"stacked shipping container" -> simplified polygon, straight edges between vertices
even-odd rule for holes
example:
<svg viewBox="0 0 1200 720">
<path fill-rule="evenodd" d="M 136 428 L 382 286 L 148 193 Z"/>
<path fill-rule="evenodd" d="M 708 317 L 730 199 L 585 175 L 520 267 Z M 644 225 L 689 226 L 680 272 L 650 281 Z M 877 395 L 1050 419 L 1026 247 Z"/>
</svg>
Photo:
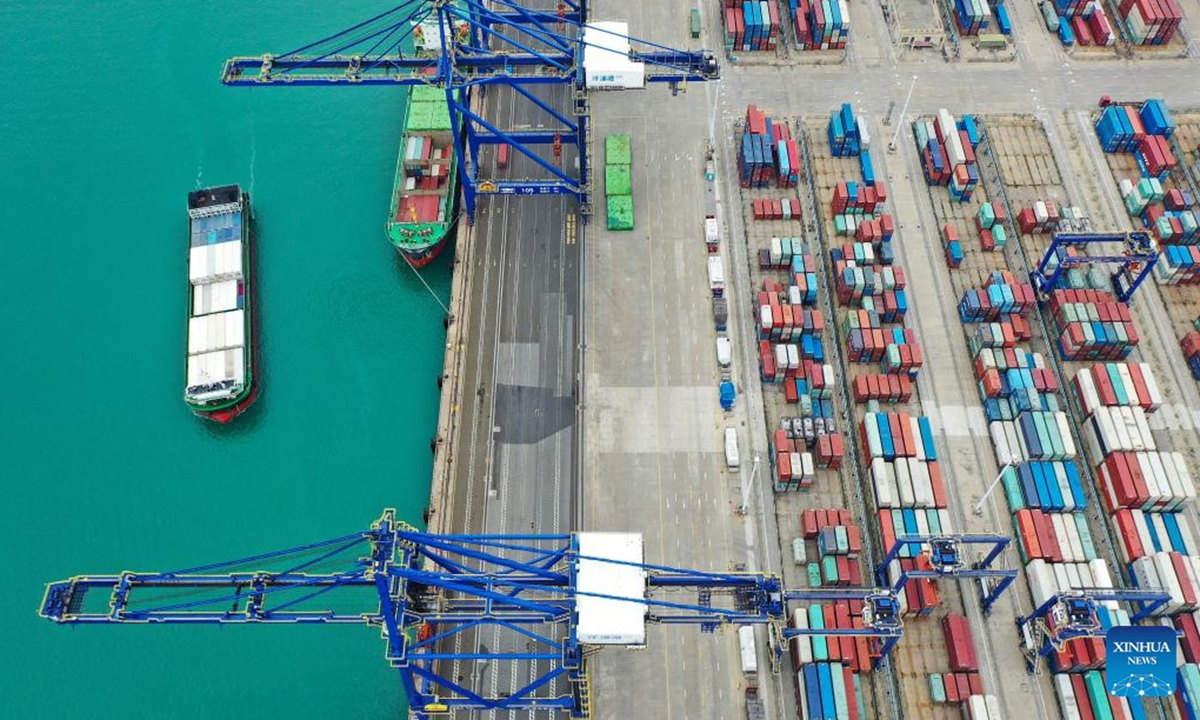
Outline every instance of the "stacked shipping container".
<svg viewBox="0 0 1200 720">
<path fill-rule="evenodd" d="M 724 0 L 722 13 L 726 50 L 731 51 L 772 51 L 776 49 L 781 27 L 781 18 L 778 0 Z"/>
<path fill-rule="evenodd" d="M 980 128 L 972 115 L 965 115 L 958 122 L 946 109 L 940 109 L 932 121 L 920 120 L 913 123 L 914 137 L 927 184 L 948 187 L 951 197 L 962 202 L 969 202 L 979 181 L 976 153 L 981 137 Z"/>
<path fill-rule="evenodd" d="M 754 105 L 747 107 L 743 137 L 738 159 L 740 181 L 743 188 L 767 188 L 773 180 L 776 187 L 787 188 L 796 186 L 801 170 L 799 146 L 787 122 L 770 117 Z M 784 201 L 779 208 L 763 209 L 761 219 L 800 219 L 799 201 Z M 756 204 L 755 216 L 758 220 L 761 212 Z"/>
<path fill-rule="evenodd" d="M 849 36 L 850 26 L 849 3 L 845 0 L 789 0 L 788 5 L 795 34 L 797 49 L 816 50 L 844 49 Z"/>
<path fill-rule="evenodd" d="M 1200 244 L 1200 216 L 1196 209 L 1196 200 L 1191 193 L 1179 189 L 1165 190 L 1164 185 L 1179 164 L 1170 140 L 1177 126 L 1165 102 L 1157 99 L 1149 99 L 1136 108 L 1132 105 L 1111 105 L 1101 112 L 1095 124 L 1096 134 L 1105 153 L 1133 152 L 1141 176 L 1137 179 L 1123 179 L 1118 184 L 1128 215 L 1135 217 L 1161 241 L 1172 244 Z M 1167 272 L 1159 274 L 1161 281 L 1168 281 L 1175 273 L 1169 267 Z M 1187 260 L 1182 257 L 1173 257 L 1174 260 Z"/>
<path fill-rule="evenodd" d="M 1080 46 L 1112 46 L 1117 38 L 1113 26 L 1100 0 L 1054 0 L 1043 8 L 1054 19 L 1053 26 L 1049 28 L 1052 32 L 1057 31 L 1062 42 L 1067 45 L 1077 42 Z"/>
<path fill-rule="evenodd" d="M 605 137 L 605 188 L 607 204 L 607 230 L 632 230 L 634 226 L 633 204 L 631 191 L 632 163 L 630 135 L 615 134 Z"/>
<path fill-rule="evenodd" d="M 1124 359 L 1138 342 L 1139 336 L 1132 321 L 1128 305 L 1117 301 L 1107 292 L 1095 290 L 1054 290 L 1047 305 L 1053 320 L 1052 332 L 1057 336 L 1056 343 L 1061 354 L 1067 360 L 1110 360 Z"/>
<path fill-rule="evenodd" d="M 1182 12 L 1176 0 L 1120 0 L 1117 6 L 1126 31 L 1126 36 L 1133 45 L 1164 45 L 1170 43 L 1182 21 Z"/>
</svg>

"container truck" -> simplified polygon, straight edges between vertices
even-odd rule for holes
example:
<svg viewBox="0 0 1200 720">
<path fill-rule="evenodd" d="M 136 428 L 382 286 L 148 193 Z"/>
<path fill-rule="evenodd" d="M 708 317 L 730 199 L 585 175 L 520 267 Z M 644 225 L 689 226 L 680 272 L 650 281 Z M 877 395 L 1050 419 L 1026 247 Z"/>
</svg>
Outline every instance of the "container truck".
<svg viewBox="0 0 1200 720">
<path fill-rule="evenodd" d="M 741 663 L 743 674 L 749 677 L 755 677 L 757 673 L 757 654 L 753 627 L 748 625 L 742 625 L 738 631 L 738 635 Z"/>
<path fill-rule="evenodd" d="M 725 431 L 725 453 L 727 466 L 732 469 L 740 467 L 740 459 L 737 434 L 735 428 L 727 428 Z"/>
</svg>

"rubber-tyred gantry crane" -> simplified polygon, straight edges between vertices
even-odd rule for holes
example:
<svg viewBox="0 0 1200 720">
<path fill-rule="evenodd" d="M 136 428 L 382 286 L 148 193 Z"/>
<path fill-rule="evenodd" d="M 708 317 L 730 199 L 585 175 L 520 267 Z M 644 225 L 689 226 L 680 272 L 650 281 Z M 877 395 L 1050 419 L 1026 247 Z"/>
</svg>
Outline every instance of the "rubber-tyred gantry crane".
<svg viewBox="0 0 1200 720">
<path fill-rule="evenodd" d="M 529 0 L 407 0 L 392 8 L 335 34 L 286 53 L 232 58 L 225 63 L 221 81 L 227 85 L 252 87 L 430 85 L 444 89 L 455 134 L 455 149 L 467 215 L 473 219 L 478 194 L 524 195 L 575 194 L 585 221 L 591 210 L 590 161 L 588 147 L 590 124 L 589 90 L 643 88 L 648 83 L 667 83 L 675 93 L 689 81 L 718 80 L 720 69 L 712 52 L 684 51 L 625 36 L 605 24 L 588 24 L 588 0 L 561 0 L 548 9 L 531 9 Z M 486 120 L 472 100 L 476 89 L 482 93 L 490 84 L 511 88 L 517 101 L 534 105 L 545 120 L 536 127 L 500 129 L 498 120 Z M 479 159 L 480 147 L 505 143 L 528 158 L 547 173 L 544 178 L 504 179 L 484 177 Z M 574 111 L 568 115 L 531 91 L 537 84 L 570 88 Z M 578 173 L 562 168 L 557 155 L 544 155 L 545 145 L 560 148 L 565 144 L 578 148 Z"/>
<path fill-rule="evenodd" d="M 591 703 L 585 650 L 605 645 L 644 646 L 646 623 L 698 625 L 703 632 L 743 624 L 769 626 L 775 653 L 783 653 L 777 641 L 798 635 L 854 635 L 878 639 L 877 662 L 882 662 L 903 633 L 897 600 L 892 591 L 861 588 L 784 589 L 778 577 L 759 573 L 723 573 L 688 570 L 645 563 L 639 534 L 583 533 L 556 535 L 438 535 L 417 530 L 397 520 L 389 508 L 369 529 L 302 546 L 169 572 L 79 576 L 47 585 L 39 614 L 60 624 L 356 624 L 379 628 L 385 643 L 385 658 L 398 672 L 414 717 L 422 719 L 454 709 L 502 710 L 553 708 L 577 718 L 590 716 Z M 863 628 L 817 629 L 785 628 L 788 601 L 861 600 Z M 540 670 L 530 682 L 511 693 L 489 695 L 462 684 L 482 664 L 527 663 Z M 457 651 L 455 637 L 501 629 L 521 636 L 523 648 L 489 648 L 466 640 Z M 467 668 L 454 674 L 454 663 Z"/>
</svg>

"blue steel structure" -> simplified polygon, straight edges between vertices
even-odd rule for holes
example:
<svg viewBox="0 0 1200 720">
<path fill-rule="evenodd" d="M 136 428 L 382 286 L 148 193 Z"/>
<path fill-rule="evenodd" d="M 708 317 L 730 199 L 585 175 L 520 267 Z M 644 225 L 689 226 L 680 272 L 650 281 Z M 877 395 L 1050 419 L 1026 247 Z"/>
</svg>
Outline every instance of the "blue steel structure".
<svg viewBox="0 0 1200 720">
<path fill-rule="evenodd" d="M 915 546 L 929 558 L 932 570 L 902 570 L 897 580 L 891 588 L 892 592 L 898 594 L 909 579 L 940 579 L 944 578 L 980 580 L 982 592 L 981 605 L 984 615 L 989 614 L 995 603 L 1015 580 L 1018 574 L 1016 570 L 991 568 L 992 563 L 1000 557 L 1012 540 L 1008 536 L 988 534 L 953 534 L 949 535 L 919 535 L 898 537 L 876 569 L 877 581 L 880 586 L 887 587 L 888 564 L 898 559 L 903 548 Z M 965 546 L 982 545 L 990 548 L 980 561 L 971 562 L 964 556 Z"/>
<path fill-rule="evenodd" d="M 588 0 L 559 0 L 557 12 L 526 8 L 517 0 L 407 0 L 393 8 L 338 33 L 283 54 L 232 58 L 225 63 L 221 81 L 226 85 L 252 87 L 433 85 L 445 89 L 453 127 L 466 130 L 454 138 L 467 215 L 473 219 L 478 194 L 522 195 L 575 194 L 585 221 L 591 210 L 589 146 L 590 110 L 583 55 L 586 44 L 582 32 L 588 21 Z M 719 67 L 712 52 L 684 51 L 590 27 L 589 31 L 631 41 L 630 60 L 644 63 L 646 83 L 667 83 L 675 94 L 690 81 L 719 80 Z M 529 102 L 548 117 L 548 128 L 500 129 L 472 108 L 473 90 L 484 92 L 490 84 L 511 88 L 519 101 Z M 482 178 L 478 152 L 483 145 L 508 144 L 548 173 L 547 179 L 502 180 Z M 537 85 L 569 87 L 573 93 L 573 119 L 530 91 Z M 563 143 L 576 146 L 579 160 L 578 178 L 563 170 L 557 159 Z M 414 33 L 421 33 L 423 51 L 411 51 Z M 535 148 L 553 146 L 554 157 L 541 155 Z"/>
<path fill-rule="evenodd" d="M 732 624 L 763 624 L 771 626 L 773 642 L 800 635 L 852 635 L 882 638 L 878 665 L 904 633 L 895 596 L 888 590 L 841 588 L 784 590 L 778 577 L 755 573 L 713 573 L 582 556 L 576 535 L 434 535 L 398 522 L 390 508 L 367 530 L 284 550 L 162 573 L 123 572 L 115 575 L 84 575 L 47 585 L 39 615 L 62 624 L 362 624 L 379 628 L 385 642 L 385 658 L 398 672 L 414 717 L 422 719 L 453 709 L 502 710 L 552 708 L 581 719 L 591 714 L 584 645 L 576 635 L 577 599 L 584 595 L 645 604 L 647 622 L 694 625 L 709 632 Z M 466 687 L 450 670 L 455 662 L 486 663 L 548 661 L 546 671 L 512 694 L 485 695 Z M 809 630 L 784 628 L 787 601 L 860 599 L 864 601 L 864 629 Z M 578 591 L 576 584 L 579 562 L 585 560 L 639 567 L 645 578 L 645 595 L 636 599 Z M 472 649 L 455 653 L 453 640 L 465 632 L 502 628 L 526 638 L 524 652 L 505 652 L 463 643 Z M 560 677 L 568 689 L 556 695 L 541 693 Z"/>
<path fill-rule="evenodd" d="M 1116 297 L 1122 302 L 1131 303 L 1133 294 L 1149 276 L 1158 257 L 1158 251 L 1149 234 L 1145 232 L 1123 233 L 1055 233 L 1051 243 L 1036 270 L 1031 273 L 1031 283 L 1044 298 L 1057 288 L 1063 274 L 1068 268 L 1094 263 L 1118 264 L 1119 268 L 1112 274 L 1111 278 Z M 1121 255 L 1074 256 L 1067 251 L 1071 248 L 1082 247 L 1097 243 L 1120 243 L 1123 248 Z"/>
<path fill-rule="evenodd" d="M 1070 639 L 1082 637 L 1104 637 L 1108 631 L 1101 624 L 1098 613 L 1098 604 L 1104 602 L 1119 602 L 1138 603 L 1130 621 L 1135 624 L 1152 616 L 1155 611 L 1169 601 L 1170 597 L 1164 590 L 1152 588 L 1093 588 L 1083 587 L 1061 592 L 1051 597 L 1026 616 L 1016 618 L 1017 629 L 1022 632 L 1028 672 L 1035 673 L 1039 659 L 1046 657 Z"/>
</svg>

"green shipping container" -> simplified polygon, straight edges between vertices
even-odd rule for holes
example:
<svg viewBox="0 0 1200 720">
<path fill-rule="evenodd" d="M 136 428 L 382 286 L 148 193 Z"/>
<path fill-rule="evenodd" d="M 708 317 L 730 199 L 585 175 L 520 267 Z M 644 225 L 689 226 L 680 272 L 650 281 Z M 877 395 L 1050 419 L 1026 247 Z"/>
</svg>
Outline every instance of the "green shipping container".
<svg viewBox="0 0 1200 720">
<path fill-rule="evenodd" d="M 997 248 L 1001 248 L 1005 247 L 1007 240 L 1007 232 L 1002 224 L 994 224 L 992 228 L 993 239 L 995 242 Z"/>
<path fill-rule="evenodd" d="M 946 698 L 944 682 L 941 674 L 934 673 L 929 676 L 931 694 L 932 698 L 935 703 L 941 703 L 946 702 Z"/>
<path fill-rule="evenodd" d="M 1077 512 L 1071 514 L 1077 527 L 1079 534 L 1085 558 L 1089 561 L 1099 558 L 1098 556 L 1092 536 L 1088 527 L 1086 516 L 1083 512 Z"/>
<path fill-rule="evenodd" d="M 631 195 L 631 170 L 630 165 L 616 165 L 610 164 L 605 167 L 605 193 L 609 196 L 626 196 Z"/>
<path fill-rule="evenodd" d="M 808 578 L 808 585 L 813 588 L 820 587 L 822 583 L 820 565 L 814 562 L 815 563 L 809 563 L 807 572 Z"/>
<path fill-rule="evenodd" d="M 606 137 L 605 144 L 605 160 L 608 165 L 632 165 L 630 136 L 625 134 L 614 134 Z"/>
<path fill-rule="evenodd" d="M 981 34 L 977 35 L 979 47 L 985 50 L 1002 50 L 1007 48 L 1007 40 L 1003 34 Z"/>
<path fill-rule="evenodd" d="M 691 37 L 694 39 L 700 37 L 701 29 L 701 20 L 700 13 L 698 8 L 692 8 L 690 12 L 690 21 Z"/>
<path fill-rule="evenodd" d="M 633 201 L 629 195 L 623 196 L 611 196 L 607 198 L 607 229 L 613 231 L 625 231 L 634 229 Z"/>
<path fill-rule="evenodd" d="M 814 662 L 829 661 L 827 639 L 823 636 L 811 636 L 813 655 Z M 818 604 L 809 605 L 808 611 L 809 617 L 809 628 L 824 629 L 824 618 L 822 606 Z"/>
<path fill-rule="evenodd" d="M 1014 513 L 1019 510 L 1025 508 L 1025 503 L 1015 468 L 1010 466 L 1005 468 L 1002 473 L 1002 480 L 1006 497 L 1010 508 Z"/>
<path fill-rule="evenodd" d="M 1091 703 L 1095 720 L 1113 720 L 1113 715 L 1103 680 L 1099 672 L 1094 670 L 1085 673 L 1084 679 L 1089 699 Z"/>
<path fill-rule="evenodd" d="M 926 510 L 926 517 L 930 533 L 935 535 L 941 533 L 940 519 L 936 510 Z"/>
<path fill-rule="evenodd" d="M 823 576 L 826 584 L 836 584 L 838 580 L 836 557 L 831 555 L 827 555 L 822 558 L 822 563 Z"/>
</svg>

